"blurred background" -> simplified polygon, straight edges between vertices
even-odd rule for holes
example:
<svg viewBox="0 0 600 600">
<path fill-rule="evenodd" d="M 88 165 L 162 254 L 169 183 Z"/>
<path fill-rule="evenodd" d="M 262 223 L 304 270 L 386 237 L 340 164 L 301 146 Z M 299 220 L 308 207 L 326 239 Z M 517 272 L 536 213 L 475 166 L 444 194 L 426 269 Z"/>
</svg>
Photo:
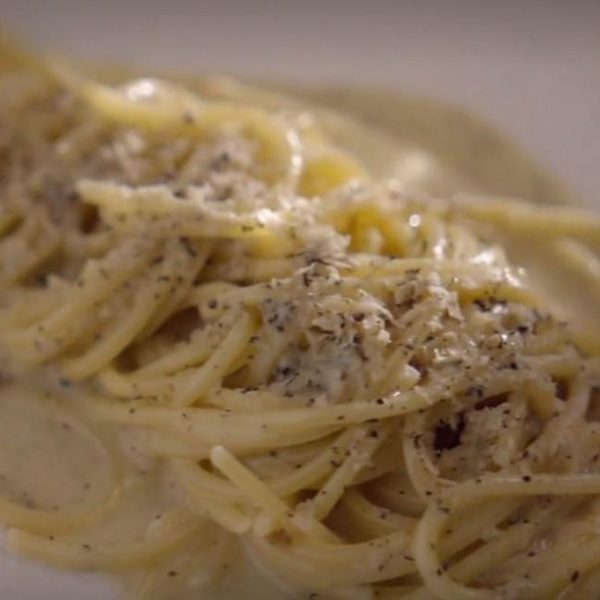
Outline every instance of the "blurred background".
<svg viewBox="0 0 600 600">
<path fill-rule="evenodd" d="M 560 176 L 567 186 L 588 202 L 598 202 L 600 181 L 600 0 L 447 0 L 412 2 L 400 0 L 206 0 L 0 0 L 0 17 L 5 27 L 42 48 L 105 61 L 124 61 L 152 68 L 199 72 L 220 72 L 301 81 L 343 83 L 348 82 L 382 86 L 445 100 L 474 111 L 516 139 L 523 148 Z"/>
</svg>

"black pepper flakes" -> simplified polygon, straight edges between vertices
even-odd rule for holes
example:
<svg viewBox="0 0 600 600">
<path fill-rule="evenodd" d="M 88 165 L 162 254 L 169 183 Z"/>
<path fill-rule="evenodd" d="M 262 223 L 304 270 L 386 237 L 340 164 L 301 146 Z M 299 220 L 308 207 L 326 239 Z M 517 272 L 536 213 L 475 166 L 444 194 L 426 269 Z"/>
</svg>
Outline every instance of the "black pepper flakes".
<svg viewBox="0 0 600 600">
<path fill-rule="evenodd" d="M 455 424 L 453 424 L 443 419 L 438 422 L 434 430 L 434 438 L 433 442 L 434 450 L 439 454 L 445 451 L 450 450 L 460 445 L 462 436 L 466 425 L 464 416 L 461 412 L 456 418 Z"/>
</svg>

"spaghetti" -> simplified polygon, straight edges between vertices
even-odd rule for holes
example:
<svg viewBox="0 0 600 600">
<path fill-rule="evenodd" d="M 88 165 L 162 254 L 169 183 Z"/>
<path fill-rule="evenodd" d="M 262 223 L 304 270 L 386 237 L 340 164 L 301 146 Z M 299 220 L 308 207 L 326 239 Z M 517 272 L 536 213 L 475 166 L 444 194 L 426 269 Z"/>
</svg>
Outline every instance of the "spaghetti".
<svg viewBox="0 0 600 600">
<path fill-rule="evenodd" d="M 9 548 L 61 567 L 134 573 L 129 592 L 139 599 L 209 594 L 245 570 L 268 575 L 251 597 L 266 597 L 270 585 L 277 597 L 391 599 L 591 598 L 600 592 L 600 477 L 597 409 L 600 372 L 597 323 L 575 331 L 559 319 L 522 270 L 510 265 L 498 240 L 508 233 L 556 246 L 557 254 L 598 295 L 599 216 L 576 208 L 484 199 L 440 200 L 405 191 L 400 182 L 373 182 L 355 158 L 341 149 L 302 112 L 274 110 L 272 97 L 241 87 L 212 85 L 199 94 L 166 81 L 145 79 L 116 86 L 87 79 L 62 67 L 7 74 L 0 83 L 0 258 L 2 397 L 21 397 L 23 388 L 56 403 L 100 445 L 109 483 L 94 500 L 50 508 L 32 499 L 28 504 L 4 481 L 0 517 L 9 526 Z M 136 524 L 136 532 L 107 539 L 98 533 L 124 521 L 127 509 L 150 494 L 160 506 Z M 240 553 L 255 562 L 240 566 Z"/>
</svg>

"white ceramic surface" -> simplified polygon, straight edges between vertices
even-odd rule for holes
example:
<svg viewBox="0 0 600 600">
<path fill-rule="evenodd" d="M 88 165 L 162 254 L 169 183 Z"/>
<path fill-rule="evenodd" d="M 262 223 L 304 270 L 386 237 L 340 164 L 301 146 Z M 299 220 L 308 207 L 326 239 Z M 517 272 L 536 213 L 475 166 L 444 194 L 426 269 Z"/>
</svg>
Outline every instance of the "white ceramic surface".
<svg viewBox="0 0 600 600">
<path fill-rule="evenodd" d="M 157 69 L 173 68 L 199 73 L 216 71 L 311 81 L 365 83 L 411 91 L 447 100 L 473 110 L 513 136 L 545 166 L 555 171 L 587 204 L 600 206 L 600 0 L 581 0 L 427 1 L 359 0 L 220 0 L 213 2 L 186 0 L 0 0 L 0 17 L 5 27 L 41 46 L 89 58 L 127 61 Z M 78 599 L 97 600 L 114 597 L 114 591 L 97 577 L 65 575 L 40 566 L 27 566 L 0 550 L 0 600 Z"/>
</svg>

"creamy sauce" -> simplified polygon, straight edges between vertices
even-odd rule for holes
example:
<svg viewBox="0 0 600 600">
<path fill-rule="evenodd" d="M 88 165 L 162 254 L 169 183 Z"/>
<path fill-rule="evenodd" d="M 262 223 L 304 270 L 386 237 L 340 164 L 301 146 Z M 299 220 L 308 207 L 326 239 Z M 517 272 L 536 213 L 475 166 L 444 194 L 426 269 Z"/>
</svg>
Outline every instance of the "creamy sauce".
<svg viewBox="0 0 600 600">
<path fill-rule="evenodd" d="M 293 90 L 312 101 L 362 117 L 369 125 L 365 127 L 330 118 L 330 131 L 342 145 L 357 153 L 378 176 L 398 176 L 409 187 L 437 194 L 446 194 L 461 191 L 526 197 L 536 201 L 563 202 L 568 196 L 557 183 L 528 160 L 508 141 L 464 113 L 446 107 L 383 91 L 377 92 L 359 89 L 329 88 L 318 90 Z M 74 386 L 66 387 L 41 379 L 15 385 L 7 375 L 0 385 L 0 494 L 28 506 L 61 510 L 102 501 L 110 485 L 111 476 L 110 461 L 97 441 L 105 432 L 93 430 L 70 414 L 83 390 Z M 244 597 L 268 599 L 297 598 L 279 582 L 274 582 L 256 568 L 243 545 L 232 539 L 226 542 L 236 547 L 233 562 L 228 548 L 214 547 L 208 557 L 219 565 L 217 572 L 220 576 L 209 582 L 194 579 L 194 571 L 213 539 L 208 528 L 153 573 L 135 573 L 126 586 L 133 597 L 172 600 L 198 598 L 221 600 Z M 85 544 L 139 539 L 149 523 L 173 504 L 172 491 L 158 463 L 140 459 L 124 440 L 115 451 L 127 456 L 128 466 L 121 475 L 125 501 L 104 520 L 101 528 L 91 528 Z M 598 320 L 598 302 L 591 301 L 592 295 L 572 292 L 582 289 L 576 277 L 548 268 L 552 263 L 546 247 L 532 245 L 523 239 L 511 239 L 509 246 L 514 259 L 531 269 L 533 282 L 542 290 L 555 292 L 565 316 L 575 317 L 582 311 Z"/>
<path fill-rule="evenodd" d="M 68 385 L 68 390 L 52 384 L 45 375 L 16 384 L 5 379 L 0 386 L 0 495 L 25 507 L 66 513 L 72 508 L 81 509 L 96 507 L 104 502 L 114 482 L 110 461 L 98 441 L 105 433 L 97 424 L 93 426 L 83 425 L 84 415 L 78 414 L 77 397 L 87 391 L 85 386 Z M 215 535 L 215 527 L 207 522 L 195 537 L 153 571 L 127 573 L 125 585 L 126 597 L 139 598 L 191 600 L 198 597 L 214 600 L 226 600 L 242 597 L 250 584 L 254 598 L 295 600 L 302 597 L 261 571 L 243 544 L 232 535 L 224 541 Z M 143 541 L 148 525 L 158 520 L 179 502 L 167 477 L 157 462 L 137 455 L 125 436 L 122 442 L 106 439 L 121 470 L 118 474 L 122 488 L 118 504 L 108 512 L 100 523 L 66 538 L 89 550 L 99 544 L 106 545 Z M 209 578 L 197 575 L 208 559 L 215 573 Z"/>
<path fill-rule="evenodd" d="M 67 510 L 71 507 L 83 507 L 93 505 L 97 499 L 107 495 L 109 476 L 106 456 L 98 440 L 73 417 L 72 411 L 66 410 L 64 398 L 39 383 L 31 385 L 4 383 L 0 400 L 0 491 L 1 495 L 27 507 L 48 510 L 56 509 Z"/>
</svg>

